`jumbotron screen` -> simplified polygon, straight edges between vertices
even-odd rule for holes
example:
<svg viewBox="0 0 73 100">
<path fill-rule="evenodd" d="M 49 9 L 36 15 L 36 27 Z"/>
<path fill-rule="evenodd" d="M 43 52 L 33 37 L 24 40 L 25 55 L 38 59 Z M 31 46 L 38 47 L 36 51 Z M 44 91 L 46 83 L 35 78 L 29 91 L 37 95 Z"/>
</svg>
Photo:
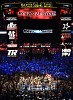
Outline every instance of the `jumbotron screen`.
<svg viewBox="0 0 73 100">
<path fill-rule="evenodd" d="M 61 40 L 60 42 L 61 27 L 62 27 L 60 23 L 60 19 L 61 15 L 66 16 L 67 14 L 70 15 L 69 12 L 70 8 L 66 8 L 65 5 L 60 4 L 54 4 L 50 2 L 51 3 L 46 2 L 48 3 L 44 3 L 42 2 L 38 4 L 36 3 L 31 2 L 33 3 L 27 3 L 23 4 L 17 3 L 19 4 L 4 4 L 3 7 L 3 11 L 6 17 L 6 18 L 12 16 L 17 17 L 17 22 L 18 38 L 19 39 L 18 42 L 20 43 L 29 42 L 31 43 L 36 42 L 40 43 L 38 42 L 52 42 L 50 43 L 54 42 L 57 43 L 59 42 L 60 44 Z M 8 19 L 7 21 L 6 19 L 6 23 L 9 23 Z M 60 5 L 60 7 L 58 6 Z M 69 4 L 68 6 L 70 6 Z"/>
<path fill-rule="evenodd" d="M 20 45 L 23 45 L 25 43 L 50 43 L 51 45 L 51 47 L 55 45 L 58 47 L 60 47 L 61 42 L 62 44 L 66 43 L 68 43 L 64 45 L 66 45 L 71 43 L 71 31 L 72 15 L 72 4 L 68 3 L 61 3 L 55 2 L 57 3 L 47 2 L 28 2 L 24 3 L 6 3 L 2 4 L 2 23 L 3 30 L 4 28 L 7 32 L 7 43 L 16 43 Z M 9 34 L 14 34 L 13 37 Z M 15 39 L 15 40 L 12 39 L 16 38 Z"/>
<path fill-rule="evenodd" d="M 31 43 L 35 42 L 39 43 L 40 42 L 44 43 L 48 42 L 46 43 L 51 42 L 58 42 L 58 41 L 60 38 L 59 25 L 60 27 L 59 22 L 60 24 L 59 16 L 56 14 L 59 14 L 57 9 L 55 8 L 49 8 L 51 9 L 45 8 L 33 8 L 29 9 L 23 8 L 22 9 L 18 9 L 17 13 L 18 19 L 18 26 L 19 38 L 20 42 L 31 42 L 29 43 L 33 42 Z M 23 37 L 22 39 L 21 41 L 21 37 Z"/>
</svg>

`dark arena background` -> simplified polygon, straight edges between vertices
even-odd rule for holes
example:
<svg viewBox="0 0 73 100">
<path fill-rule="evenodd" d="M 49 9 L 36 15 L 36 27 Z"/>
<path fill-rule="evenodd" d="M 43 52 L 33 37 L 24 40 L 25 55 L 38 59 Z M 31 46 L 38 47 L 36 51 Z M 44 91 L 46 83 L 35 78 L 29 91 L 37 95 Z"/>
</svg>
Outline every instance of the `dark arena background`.
<svg viewBox="0 0 73 100">
<path fill-rule="evenodd" d="M 43 0 L 37 1 L 39 0 L 33 1 L 34 0 L 29 1 L 25 0 L 1 0 L 0 3 L 0 100 L 14 100 L 12 99 L 19 100 L 73 100 L 73 9 L 72 2 L 69 0 L 49 0 L 49 3 L 48 0 Z"/>
</svg>

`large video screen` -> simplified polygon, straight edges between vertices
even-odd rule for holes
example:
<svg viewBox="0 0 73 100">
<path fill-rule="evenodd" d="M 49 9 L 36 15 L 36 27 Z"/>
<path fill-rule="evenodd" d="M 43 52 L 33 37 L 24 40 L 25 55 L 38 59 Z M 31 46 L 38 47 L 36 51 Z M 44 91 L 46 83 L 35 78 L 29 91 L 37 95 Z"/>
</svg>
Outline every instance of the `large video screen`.
<svg viewBox="0 0 73 100">
<path fill-rule="evenodd" d="M 18 24 L 18 30 L 19 40 L 22 44 L 24 42 L 28 42 L 32 43 L 34 42 L 38 43 L 40 42 L 44 43 L 48 42 L 46 43 L 53 42 L 60 42 L 60 29 L 59 31 L 60 23 L 59 12 L 57 8 L 49 8 L 49 9 L 47 8 L 43 9 L 45 8 L 41 8 L 33 9 L 35 8 L 27 9 L 25 8 L 21 9 L 21 8 L 17 10 Z"/>
<path fill-rule="evenodd" d="M 15 3 L 7 4 L 7 3 L 2 5 L 2 19 L 3 17 L 2 23 L 3 29 L 6 29 L 7 31 L 7 43 L 9 44 L 13 44 L 24 45 L 26 43 L 47 43 L 51 44 L 51 47 L 55 47 L 62 48 L 60 47 L 66 48 L 66 47 L 70 48 L 71 46 L 71 31 L 72 15 L 72 5 L 69 3 L 60 3 L 44 2 L 39 2 L 41 3 L 33 2 L 29 2 L 31 3 L 25 2 L 27 3 Z"/>
</svg>

